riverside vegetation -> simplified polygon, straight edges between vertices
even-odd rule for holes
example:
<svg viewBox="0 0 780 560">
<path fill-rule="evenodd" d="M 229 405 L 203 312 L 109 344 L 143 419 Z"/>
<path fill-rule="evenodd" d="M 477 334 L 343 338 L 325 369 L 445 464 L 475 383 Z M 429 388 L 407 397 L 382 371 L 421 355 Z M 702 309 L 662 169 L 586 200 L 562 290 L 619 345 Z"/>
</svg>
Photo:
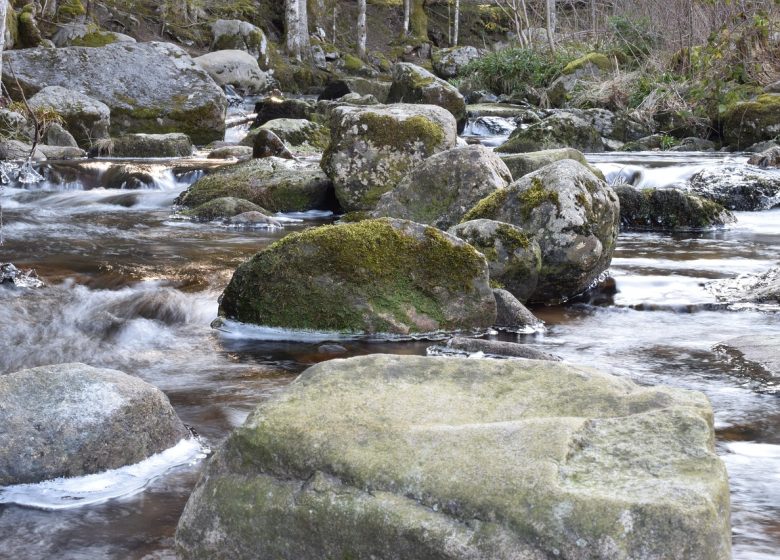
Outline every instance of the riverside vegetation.
<svg viewBox="0 0 780 560">
<path fill-rule="evenodd" d="M 52 557 L 60 542 L 72 541 L 63 556 L 298 559 L 309 558 L 748 559 L 777 550 L 777 492 L 770 482 L 780 466 L 778 390 L 780 135 L 780 11 L 766 2 L 610 2 L 422 0 L 147 1 L 5 1 L 0 155 L 0 540 L 16 556 Z M 69 537 L 96 525 L 110 526 L 110 536 Z"/>
</svg>

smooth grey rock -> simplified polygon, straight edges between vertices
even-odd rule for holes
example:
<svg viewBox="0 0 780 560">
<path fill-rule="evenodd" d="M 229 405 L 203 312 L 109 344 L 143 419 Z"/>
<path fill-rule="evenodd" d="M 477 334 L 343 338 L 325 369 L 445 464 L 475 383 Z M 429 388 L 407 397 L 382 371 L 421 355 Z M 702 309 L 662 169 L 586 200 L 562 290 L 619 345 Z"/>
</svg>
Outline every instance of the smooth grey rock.
<svg viewBox="0 0 780 560">
<path fill-rule="evenodd" d="M 47 160 L 53 160 L 76 159 L 86 157 L 86 152 L 80 148 L 69 146 L 59 146 L 39 145 L 38 149 L 45 155 Z"/>
<path fill-rule="evenodd" d="M 587 167 L 591 167 L 584 155 L 579 151 L 572 148 L 562 148 L 558 149 L 546 150 L 515 154 L 500 154 L 502 160 L 507 166 L 515 180 L 524 176 L 545 166 L 560 160 L 569 159 L 577 161 Z M 600 172 L 596 172 L 594 167 L 590 169 L 598 176 Z"/>
<path fill-rule="evenodd" d="M 454 337 L 448 340 L 446 347 L 450 349 L 470 353 L 476 353 L 481 352 L 488 355 L 548 361 L 561 361 L 561 358 L 548 353 L 537 350 L 527 345 L 516 343 L 491 340 L 460 337 Z"/>
<path fill-rule="evenodd" d="M 780 203 L 780 175 L 776 171 L 741 165 L 727 164 L 709 166 L 694 174 L 689 181 L 689 187 L 695 194 L 714 201 L 731 210 L 742 211 L 766 210 L 776 206 Z"/>
<path fill-rule="evenodd" d="M 280 221 L 260 211 L 249 211 L 228 218 L 225 220 L 225 224 L 247 228 L 266 227 L 282 228 L 282 225 Z"/>
<path fill-rule="evenodd" d="M 432 57 L 432 63 L 434 71 L 440 78 L 447 79 L 456 77 L 463 69 L 467 65 L 472 61 L 480 58 L 481 54 L 477 48 L 472 46 L 463 46 L 445 49 L 441 49 L 434 53 Z"/>
<path fill-rule="evenodd" d="M 168 158 L 185 157 L 192 155 L 193 148 L 192 143 L 187 135 L 180 133 L 158 134 L 143 134 L 139 133 L 124 135 L 113 139 L 112 156 L 117 157 L 133 157 L 146 158 L 153 157 L 160 158 L 164 157 Z"/>
<path fill-rule="evenodd" d="M 736 337 L 717 344 L 714 349 L 718 353 L 725 356 L 731 361 L 740 367 L 748 376 L 762 378 L 776 385 L 780 375 L 780 336 L 763 335 L 759 337 L 751 336 Z"/>
<path fill-rule="evenodd" d="M 46 144 L 52 147 L 73 147 L 77 148 L 78 144 L 72 135 L 58 123 L 54 122 L 49 125 L 46 131 Z"/>
<path fill-rule="evenodd" d="M 235 88 L 240 93 L 244 95 L 252 95 L 261 93 L 268 88 L 269 84 L 268 76 L 259 66 L 256 58 L 247 52 L 240 50 L 222 50 L 204 54 L 193 61 L 206 71 L 216 83 L 223 87 L 229 85 Z"/>
<path fill-rule="evenodd" d="M 160 390 L 137 378 L 115 370 L 94 368 L 83 364 L 73 363 L 38 367 L 0 376 L 0 465 L 0 485 L 31 483 L 61 477 L 72 477 L 95 473 L 135 463 L 171 447 L 187 436 L 188 432 L 176 415 L 167 398 Z"/>
<path fill-rule="evenodd" d="M 542 325 L 541 321 L 537 318 L 511 293 L 504 289 L 494 288 L 493 293 L 496 299 L 497 311 L 497 316 L 495 326 L 500 328 L 521 329 L 529 327 L 536 329 Z"/>
<path fill-rule="evenodd" d="M 528 360 L 482 360 L 385 355 L 373 355 L 345 360 L 329 360 L 307 370 L 285 390 L 270 397 L 224 443 L 209 462 L 182 515 L 176 534 L 177 550 L 184 560 L 229 556 L 238 560 L 347 558 L 476 560 L 629 559 L 730 560 L 731 544 L 728 477 L 725 467 L 714 451 L 713 410 L 704 394 L 659 386 L 640 387 L 629 380 L 559 362 Z"/>
<path fill-rule="evenodd" d="M 517 153 L 564 148 L 573 148 L 582 152 L 603 152 L 604 148 L 601 136 L 595 127 L 581 118 L 566 112 L 560 112 L 552 115 L 537 123 L 525 128 L 517 128 L 505 143 L 496 148 L 496 152 Z"/>
<path fill-rule="evenodd" d="M 253 155 L 253 148 L 251 147 L 237 145 L 239 146 L 222 146 L 211 151 L 208 156 L 208 159 L 227 159 L 234 158 L 240 161 L 251 159 Z"/>
<path fill-rule="evenodd" d="M 110 109 L 106 104 L 72 89 L 58 86 L 49 86 L 42 89 L 29 99 L 30 106 L 35 109 L 49 108 L 54 110 L 63 118 L 65 128 L 75 139 L 79 147 L 88 148 L 97 140 L 109 137 L 110 119 Z"/>
<path fill-rule="evenodd" d="M 0 161 L 25 160 L 32 154 L 32 160 L 37 161 L 44 160 L 47 158 L 38 146 L 33 153 L 32 149 L 32 145 L 18 140 L 4 140 L 0 139 Z"/>
<path fill-rule="evenodd" d="M 213 23 L 211 28 L 213 37 L 210 50 L 214 51 L 235 49 L 245 51 L 254 57 L 264 69 L 268 69 L 270 65 L 270 52 L 268 42 L 265 35 L 261 29 L 251 23 L 239 20 L 218 19 Z"/>
</svg>

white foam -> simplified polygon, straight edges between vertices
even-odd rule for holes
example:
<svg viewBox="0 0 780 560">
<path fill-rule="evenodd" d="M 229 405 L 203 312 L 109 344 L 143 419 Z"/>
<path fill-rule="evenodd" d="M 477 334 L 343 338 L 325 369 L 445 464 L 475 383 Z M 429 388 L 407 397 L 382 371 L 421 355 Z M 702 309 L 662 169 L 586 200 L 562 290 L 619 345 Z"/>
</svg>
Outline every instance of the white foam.
<svg viewBox="0 0 780 560">
<path fill-rule="evenodd" d="M 0 487 L 0 503 L 13 504 L 47 510 L 58 510 L 75 508 L 107 501 L 111 499 L 140 493 L 153 480 L 175 467 L 194 463 L 206 457 L 210 451 L 198 438 L 188 438 L 180 441 L 177 445 L 136 464 L 95 474 L 70 478 L 60 478 L 33 484 L 23 484 L 4 487 Z"/>
</svg>

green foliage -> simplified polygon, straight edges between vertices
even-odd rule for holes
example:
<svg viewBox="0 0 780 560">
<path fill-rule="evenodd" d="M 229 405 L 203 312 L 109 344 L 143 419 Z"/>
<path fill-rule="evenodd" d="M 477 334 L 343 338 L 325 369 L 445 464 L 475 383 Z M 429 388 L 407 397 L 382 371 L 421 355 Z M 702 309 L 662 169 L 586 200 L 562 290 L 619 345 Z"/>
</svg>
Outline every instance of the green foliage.
<svg viewBox="0 0 780 560">
<path fill-rule="evenodd" d="M 488 54 L 469 63 L 461 73 L 470 78 L 472 87 L 483 88 L 499 94 L 524 94 L 538 88 L 545 88 L 559 75 L 568 64 L 577 58 L 575 54 L 562 49 L 552 52 L 546 49 L 512 48 Z"/>
<path fill-rule="evenodd" d="M 676 146 L 679 142 L 675 137 L 665 134 L 661 137 L 661 150 L 666 151 Z"/>
</svg>

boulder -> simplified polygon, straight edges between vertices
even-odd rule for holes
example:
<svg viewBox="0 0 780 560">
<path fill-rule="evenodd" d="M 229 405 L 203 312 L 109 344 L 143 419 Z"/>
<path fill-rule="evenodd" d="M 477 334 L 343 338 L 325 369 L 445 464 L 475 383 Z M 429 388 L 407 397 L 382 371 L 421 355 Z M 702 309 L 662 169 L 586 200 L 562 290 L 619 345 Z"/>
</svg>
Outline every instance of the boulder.
<svg viewBox="0 0 780 560">
<path fill-rule="evenodd" d="M 629 185 L 618 185 L 613 188 L 620 201 L 620 217 L 622 230 L 654 231 L 696 231 L 724 226 L 736 222 L 734 215 L 719 204 L 678 189 L 649 189 L 639 190 Z"/>
<path fill-rule="evenodd" d="M 44 282 L 40 279 L 34 269 L 25 270 L 21 270 L 11 263 L 0 263 L 0 286 L 5 287 L 12 286 L 16 288 L 31 289 L 40 288 L 45 286 Z"/>
<path fill-rule="evenodd" d="M 390 81 L 384 81 L 377 79 L 372 79 L 360 77 L 349 77 L 344 80 L 349 87 L 352 93 L 356 93 L 362 96 L 372 95 L 381 103 L 387 103 L 392 84 Z"/>
<path fill-rule="evenodd" d="M 550 86 L 547 91 L 547 96 L 551 104 L 556 107 L 562 107 L 568 99 L 569 95 L 581 80 L 597 80 L 615 70 L 615 63 L 606 55 L 599 53 L 590 53 L 571 62 L 562 70 L 561 74 Z"/>
<path fill-rule="evenodd" d="M 523 344 L 493 340 L 459 337 L 454 337 L 449 339 L 446 345 L 447 349 L 471 354 L 482 353 L 488 356 L 496 356 L 510 358 L 519 358 L 548 361 L 561 361 L 561 358 L 535 349 L 527 345 Z"/>
<path fill-rule="evenodd" d="M 496 322 L 494 326 L 503 329 L 510 329 L 514 330 L 530 328 L 534 330 L 543 328 L 541 321 L 534 316 L 515 296 L 506 290 L 499 288 L 494 288 L 493 292 L 496 300 L 497 312 Z"/>
<path fill-rule="evenodd" d="M 52 109 L 62 117 L 64 126 L 75 139 L 78 145 L 83 148 L 89 148 L 97 140 L 109 137 L 110 119 L 110 110 L 107 105 L 91 97 L 68 88 L 57 86 L 49 86 L 42 89 L 28 100 L 30 105 L 33 109 Z"/>
<path fill-rule="evenodd" d="M 671 137 L 663 134 L 653 134 L 641 138 L 637 140 L 626 143 L 622 148 L 623 151 L 631 152 L 640 151 L 654 151 L 666 149 Z"/>
<path fill-rule="evenodd" d="M 736 337 L 715 345 L 714 350 L 725 357 L 733 367 L 735 365 L 744 373 L 753 378 L 763 378 L 775 385 L 780 377 L 780 336 L 764 334 L 760 337 L 750 336 Z"/>
<path fill-rule="evenodd" d="M 384 216 L 406 219 L 420 223 L 433 225 L 441 229 L 447 229 L 460 221 L 467 211 L 483 198 L 497 190 L 507 187 L 513 178 L 500 158 L 487 148 L 477 145 L 450 149 L 433 155 L 411 169 L 394 189 L 382 195 L 372 215 L 379 218 Z"/>
<path fill-rule="evenodd" d="M 257 116 L 251 128 L 256 128 L 261 126 L 271 120 L 284 118 L 285 119 L 309 119 L 312 115 L 314 111 L 314 107 L 305 100 L 297 99 L 285 99 L 275 96 L 270 96 L 258 101 L 255 105 L 255 112 Z"/>
<path fill-rule="evenodd" d="M 257 211 L 249 211 L 227 218 L 224 223 L 235 227 L 248 228 L 281 228 L 282 226 L 280 221 L 270 216 L 263 212 Z"/>
<path fill-rule="evenodd" d="M 617 113 L 601 108 L 593 108 L 581 111 L 568 110 L 593 125 L 604 138 L 615 140 L 621 142 L 629 142 L 638 140 L 652 133 L 650 127 L 636 120 L 627 114 L 622 112 Z"/>
<path fill-rule="evenodd" d="M 211 51 L 232 50 L 240 50 L 249 53 L 264 69 L 268 69 L 270 65 L 270 54 L 268 42 L 262 30 L 256 26 L 248 22 L 237 20 L 218 19 L 213 23 L 211 28 L 212 34 Z"/>
<path fill-rule="evenodd" d="M 45 156 L 47 160 L 53 160 L 76 159 L 81 158 L 86 156 L 86 152 L 80 148 L 69 146 L 59 146 L 39 145 L 38 148 Z"/>
<path fill-rule="evenodd" d="M 236 146 L 222 146 L 211 151 L 208 156 L 208 159 L 228 159 L 232 158 L 243 161 L 253 158 L 253 148 L 251 147 L 238 145 Z"/>
<path fill-rule="evenodd" d="M 432 59 L 432 63 L 434 71 L 440 78 L 447 79 L 456 77 L 470 62 L 481 57 L 480 51 L 476 47 L 470 46 L 461 46 L 445 49 L 441 49 L 433 53 Z"/>
<path fill-rule="evenodd" d="M 95 473 L 139 462 L 174 445 L 189 434 L 163 393 L 140 379 L 115 370 L 94 368 L 83 364 L 74 363 L 38 367 L 0 376 L 0 450 L 0 485 L 31 483 L 61 477 L 72 477 Z"/>
<path fill-rule="evenodd" d="M 58 123 L 54 122 L 49 125 L 46 130 L 46 136 L 45 140 L 47 145 L 54 147 L 67 147 L 78 148 L 78 145 L 74 137 Z"/>
<path fill-rule="evenodd" d="M 167 158 L 188 157 L 192 155 L 193 147 L 189 137 L 185 134 L 181 133 L 157 134 L 138 134 L 127 134 L 113 139 L 112 156 L 117 157 L 150 158 Z"/>
<path fill-rule="evenodd" d="M 273 119 L 264 124 L 259 128 L 270 130 L 280 138 L 286 146 L 295 148 L 299 151 L 304 151 L 321 152 L 326 149 L 330 141 L 330 133 L 327 128 L 317 123 L 304 119 L 288 119 Z"/>
<path fill-rule="evenodd" d="M 60 86 L 71 91 L 77 91 L 108 105 L 111 113 L 111 134 L 115 136 L 132 132 L 151 133 L 184 132 L 195 142 L 202 145 L 224 137 L 227 101 L 221 88 L 180 48 L 169 43 L 149 42 L 145 43 L 117 43 L 98 48 L 74 47 L 51 49 L 42 48 L 9 51 L 3 54 L 11 64 L 3 64 L 3 83 L 15 100 L 21 96 L 9 68 L 12 64 L 21 87 L 28 98 L 47 86 Z"/>
<path fill-rule="evenodd" d="M 688 152 L 692 151 L 705 152 L 714 152 L 716 146 L 713 141 L 695 137 L 687 137 L 680 140 L 678 144 L 670 148 L 669 151 L 678 152 Z"/>
<path fill-rule="evenodd" d="M 526 105 L 517 105 L 509 103 L 485 103 L 471 104 L 467 106 L 467 113 L 470 118 L 487 117 L 497 117 L 510 119 L 514 119 L 518 124 L 522 123 L 529 124 L 541 121 L 540 112 Z"/>
<path fill-rule="evenodd" d="M 602 176 L 600 171 L 590 166 L 582 152 L 572 148 L 561 148 L 556 149 L 505 155 L 500 156 L 510 171 L 514 179 L 518 179 L 528 174 L 554 162 L 568 159 L 576 161 L 589 168 L 598 176 Z"/>
<path fill-rule="evenodd" d="M 346 106 L 336 108 L 331 119 L 331 142 L 321 161 L 322 168 L 333 181 L 337 198 L 345 211 L 373 209 L 382 194 L 394 188 L 398 183 L 415 165 L 434 154 L 455 147 L 457 143 L 456 124 L 452 115 L 440 107 L 429 105 L 396 104 L 387 106 L 354 107 Z"/>
<path fill-rule="evenodd" d="M 758 142 L 772 140 L 780 134 L 780 94 L 767 93 L 759 96 L 754 100 L 734 103 L 726 108 L 721 118 L 723 129 L 723 138 L 725 143 L 736 149 L 743 149 Z"/>
<path fill-rule="evenodd" d="M 94 25 L 76 22 L 69 22 L 71 23 L 58 24 L 57 31 L 53 34 L 52 41 L 56 47 L 78 46 L 85 47 L 99 47 L 118 42 L 137 42 L 134 38 L 124 34 L 105 30 L 101 30 Z"/>
<path fill-rule="evenodd" d="M 251 139 L 252 143 L 252 158 L 262 158 L 275 157 L 287 159 L 294 159 L 293 155 L 281 139 L 275 133 L 268 129 L 262 127 L 252 131 L 242 142 Z"/>
<path fill-rule="evenodd" d="M 315 164 L 288 160 L 274 157 L 256 159 L 222 167 L 198 180 L 177 199 L 176 203 L 193 208 L 216 198 L 229 197 L 245 199 L 272 212 L 288 212 L 327 208 L 331 206 L 333 197 L 331 182 Z"/>
<path fill-rule="evenodd" d="M 536 290 L 542 265 L 541 250 L 537 241 L 530 237 L 521 229 L 510 224 L 486 219 L 477 219 L 459 224 L 451 228 L 448 232 L 472 245 L 486 257 L 489 266 L 491 283 L 500 285 L 522 302 L 527 301 Z"/>
<path fill-rule="evenodd" d="M 488 268 L 483 256 L 464 242 L 432 227 L 395 219 L 379 219 L 315 228 L 291 234 L 257 254 L 238 268 L 221 298 L 220 315 L 239 321 L 274 327 L 369 334 L 378 333 L 410 334 L 447 330 L 486 328 L 495 321 L 495 299 L 488 283 Z"/>
<path fill-rule="evenodd" d="M 780 168 L 780 146 L 775 146 L 751 156 L 748 161 L 748 164 L 757 166 L 761 168 Z"/>
<path fill-rule="evenodd" d="M 194 208 L 182 211 L 183 215 L 190 217 L 198 221 L 213 221 L 219 219 L 231 218 L 234 216 L 248 212 L 260 212 L 268 214 L 268 211 L 253 203 L 243 199 L 232 197 L 220 197 L 201 204 Z"/>
<path fill-rule="evenodd" d="M 695 194 L 716 202 L 729 209 L 739 211 L 752 211 L 769 209 L 777 206 L 780 200 L 780 176 L 776 171 L 741 165 L 727 164 L 715 166 L 708 166 L 692 176 L 689 181 L 689 187 Z"/>
<path fill-rule="evenodd" d="M 604 152 L 603 142 L 599 133 L 591 124 L 570 113 L 556 113 L 538 123 L 530 125 L 526 128 L 519 127 L 512 133 L 507 141 L 496 148 L 497 152 L 513 153 L 528 152 L 561 148 L 573 148 L 582 152 Z"/>
<path fill-rule="evenodd" d="M 428 559 L 561 559 L 724 560 L 731 558 L 729 488 L 726 468 L 714 449 L 713 411 L 702 393 L 658 386 L 642 387 L 629 380 L 559 362 L 528 360 L 477 360 L 380 354 L 320 363 L 308 369 L 285 390 L 270 396 L 226 441 L 208 463 L 182 514 L 176 533 L 177 550 L 184 560 L 212 558 L 305 560 L 325 558 Z"/>
<path fill-rule="evenodd" d="M 458 123 L 458 132 L 462 131 L 465 126 L 467 117 L 465 100 L 458 90 L 453 86 L 425 69 L 410 63 L 396 63 L 392 71 L 393 81 L 386 103 L 408 103 L 432 105 L 440 106 L 452 113 Z"/>
<path fill-rule="evenodd" d="M 707 289 L 714 293 L 719 300 L 730 303 L 754 303 L 761 304 L 765 303 L 774 304 L 780 303 L 780 267 L 774 267 L 761 274 L 747 274 L 731 279 L 724 279 L 712 281 L 706 285 Z"/>
<path fill-rule="evenodd" d="M 261 93 L 269 87 L 269 80 L 267 74 L 261 70 L 255 57 L 243 50 L 220 50 L 203 55 L 194 59 L 195 63 L 205 70 L 214 81 L 221 86 L 230 85 L 243 95 L 253 95 Z"/>
<path fill-rule="evenodd" d="M 464 220 L 489 219 L 512 224 L 521 228 L 525 233 L 538 241 L 542 254 L 542 266 L 536 291 L 530 296 L 530 301 L 545 303 L 562 302 L 586 290 L 610 264 L 619 228 L 619 202 L 616 194 L 607 184 L 582 165 L 572 160 L 562 160 L 549 165 L 514 182 L 506 189 L 500 190 L 482 200 L 465 216 Z"/>
<path fill-rule="evenodd" d="M 32 160 L 37 161 L 44 160 L 47 158 L 37 146 L 34 152 L 32 145 L 18 140 L 6 140 L 0 139 L 0 161 L 25 160 L 32 154 Z"/>
</svg>

